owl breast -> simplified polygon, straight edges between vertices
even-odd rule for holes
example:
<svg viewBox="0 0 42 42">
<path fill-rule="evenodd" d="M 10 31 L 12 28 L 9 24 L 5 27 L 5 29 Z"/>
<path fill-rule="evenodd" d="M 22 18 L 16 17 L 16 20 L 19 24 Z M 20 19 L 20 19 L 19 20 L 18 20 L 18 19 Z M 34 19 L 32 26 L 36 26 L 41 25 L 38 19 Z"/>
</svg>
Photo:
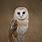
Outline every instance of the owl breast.
<svg viewBox="0 0 42 42">
<path fill-rule="evenodd" d="M 26 33 L 28 29 L 28 23 L 29 21 L 27 19 L 21 22 L 21 21 L 18 22 L 19 26 L 17 28 L 17 33 L 22 34 Z"/>
<path fill-rule="evenodd" d="M 28 27 L 26 26 L 21 26 L 17 28 L 17 33 L 20 34 L 24 34 L 28 29 Z"/>
</svg>

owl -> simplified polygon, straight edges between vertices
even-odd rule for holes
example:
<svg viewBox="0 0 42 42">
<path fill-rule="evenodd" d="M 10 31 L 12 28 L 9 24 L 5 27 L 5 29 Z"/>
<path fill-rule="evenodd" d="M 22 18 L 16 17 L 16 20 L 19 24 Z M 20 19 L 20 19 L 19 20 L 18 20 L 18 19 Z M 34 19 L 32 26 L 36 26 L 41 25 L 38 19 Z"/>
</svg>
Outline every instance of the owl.
<svg viewBox="0 0 42 42">
<path fill-rule="evenodd" d="M 29 14 L 27 8 L 23 7 L 17 7 L 14 12 L 13 18 L 12 19 L 10 23 L 9 34 L 9 42 L 23 42 L 25 37 L 26 36 L 24 36 L 28 29 L 29 18 Z"/>
</svg>

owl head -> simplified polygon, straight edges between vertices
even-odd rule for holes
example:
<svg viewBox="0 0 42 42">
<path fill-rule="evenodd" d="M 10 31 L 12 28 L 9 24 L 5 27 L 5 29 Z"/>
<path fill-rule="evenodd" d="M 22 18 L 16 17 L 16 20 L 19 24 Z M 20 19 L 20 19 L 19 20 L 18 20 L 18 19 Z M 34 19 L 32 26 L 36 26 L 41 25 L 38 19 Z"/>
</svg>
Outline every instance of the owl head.
<svg viewBox="0 0 42 42">
<path fill-rule="evenodd" d="M 14 15 L 14 19 L 17 20 L 22 20 L 22 21 L 28 18 L 29 18 L 29 14 L 27 8 L 23 7 L 19 7 L 15 9 Z"/>
</svg>

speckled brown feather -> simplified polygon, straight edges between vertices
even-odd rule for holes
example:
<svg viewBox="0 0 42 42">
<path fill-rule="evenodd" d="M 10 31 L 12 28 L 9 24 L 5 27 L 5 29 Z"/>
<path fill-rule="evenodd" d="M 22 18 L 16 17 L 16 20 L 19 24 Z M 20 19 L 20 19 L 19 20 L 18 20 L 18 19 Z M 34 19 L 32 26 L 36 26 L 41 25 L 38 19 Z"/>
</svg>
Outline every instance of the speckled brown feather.
<svg viewBox="0 0 42 42">
<path fill-rule="evenodd" d="M 12 20 L 10 25 L 9 32 L 9 42 L 14 42 L 13 36 L 12 36 L 13 34 L 15 39 L 17 36 L 17 31 L 16 33 L 17 25 L 17 21 L 16 20 Z M 12 25 L 12 29 L 11 27 Z"/>
</svg>

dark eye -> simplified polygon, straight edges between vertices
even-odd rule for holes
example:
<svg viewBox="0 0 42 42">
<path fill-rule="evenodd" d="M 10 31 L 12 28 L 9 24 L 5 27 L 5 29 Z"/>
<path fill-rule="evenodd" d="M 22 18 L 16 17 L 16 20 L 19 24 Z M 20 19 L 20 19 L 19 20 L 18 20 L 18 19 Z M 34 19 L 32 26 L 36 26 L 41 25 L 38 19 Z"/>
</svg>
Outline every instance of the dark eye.
<svg viewBox="0 0 42 42">
<path fill-rule="evenodd" d="M 25 14 L 25 12 L 22 13 Z"/>
<path fill-rule="evenodd" d="M 20 15 L 20 12 L 17 12 L 18 15 Z"/>
</svg>

